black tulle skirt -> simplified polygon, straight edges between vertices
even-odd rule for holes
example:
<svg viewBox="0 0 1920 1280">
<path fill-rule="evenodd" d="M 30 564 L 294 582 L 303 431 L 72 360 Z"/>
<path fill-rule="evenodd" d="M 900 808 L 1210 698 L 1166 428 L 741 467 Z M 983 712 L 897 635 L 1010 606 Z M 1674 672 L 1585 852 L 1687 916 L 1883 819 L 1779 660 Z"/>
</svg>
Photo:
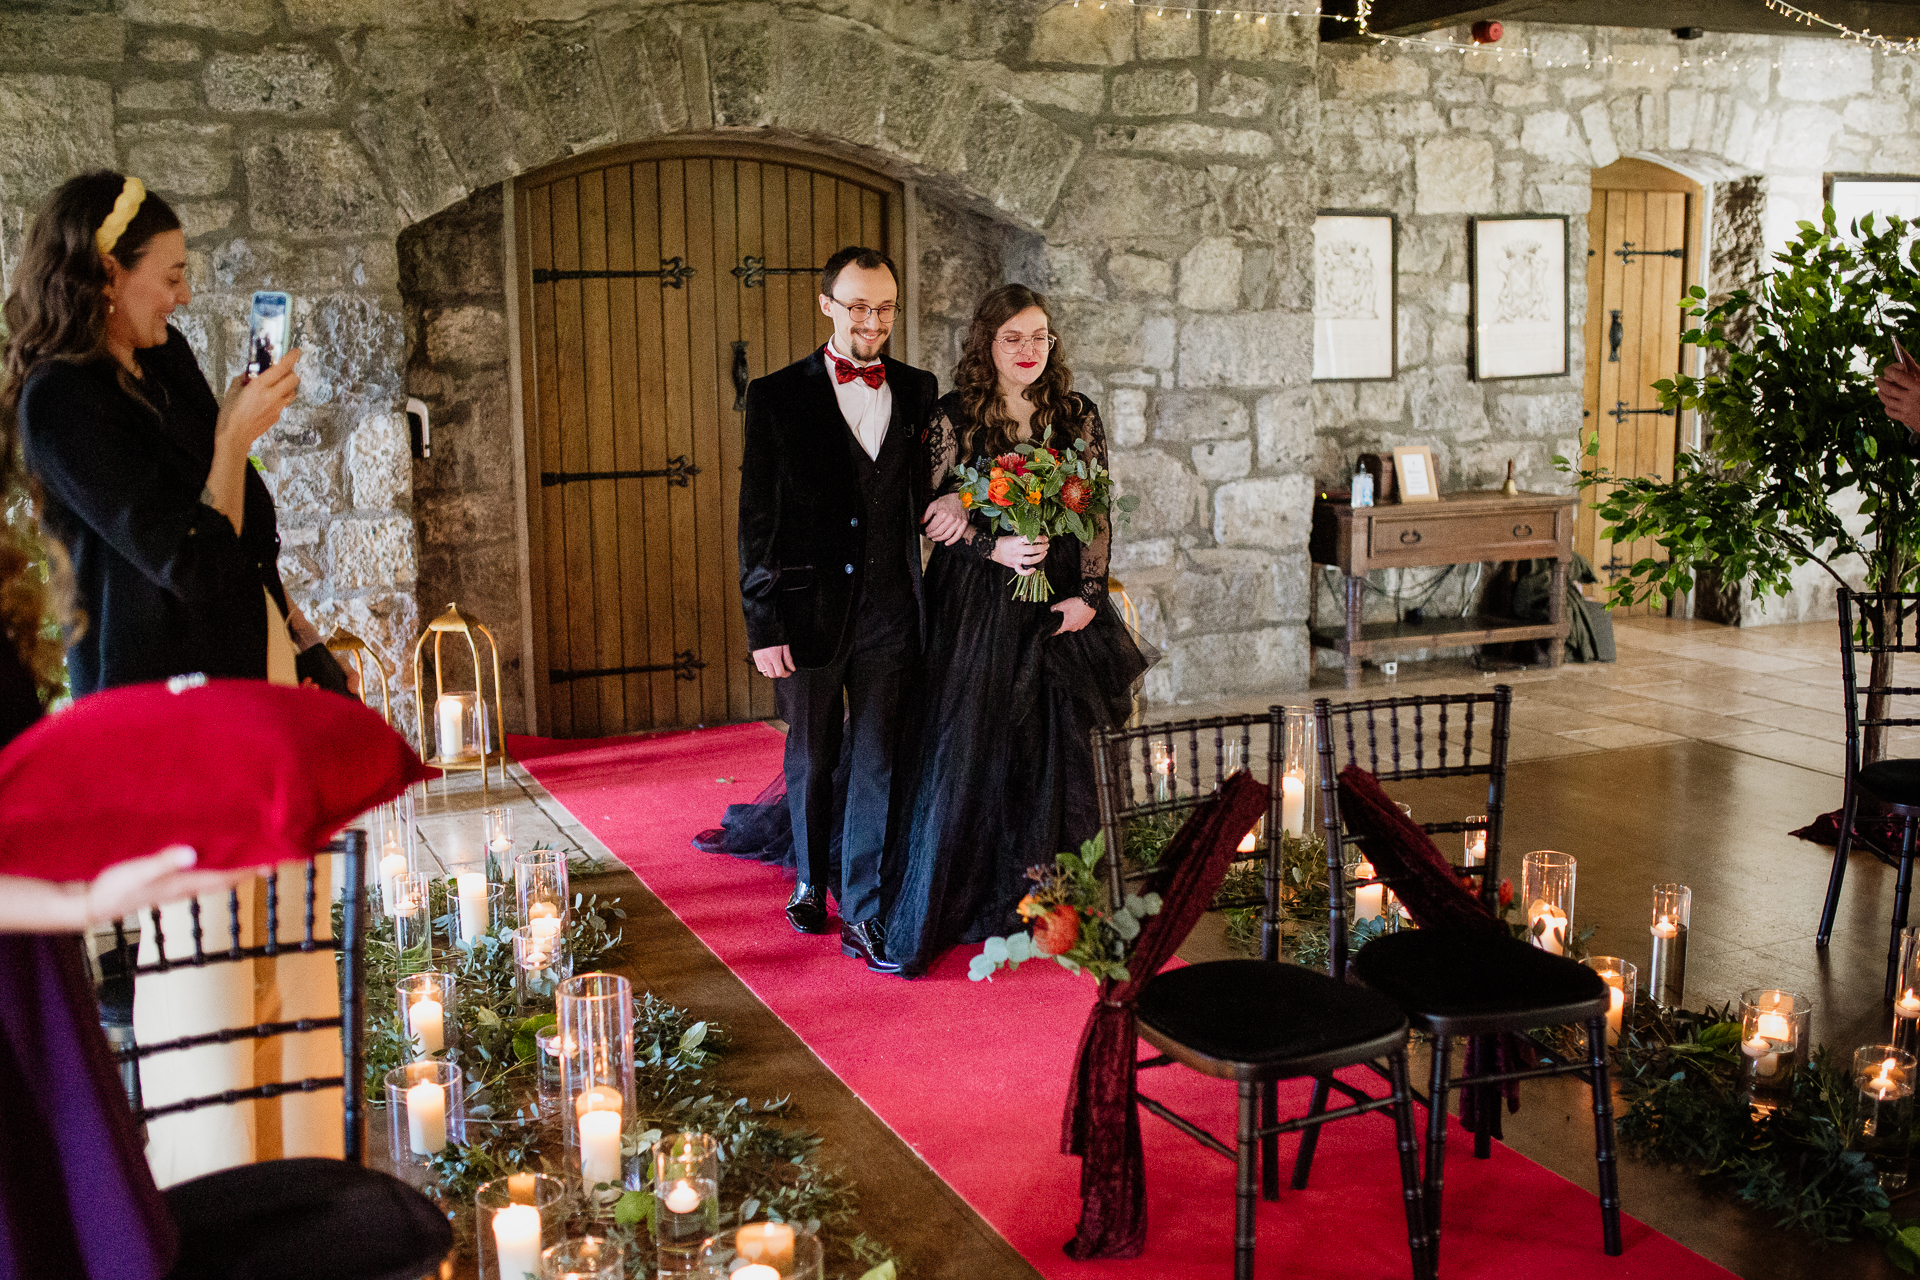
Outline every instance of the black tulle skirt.
<svg viewBox="0 0 1920 1280">
<path fill-rule="evenodd" d="M 947 948 L 1019 928 L 1014 909 L 1028 887 L 1026 870 L 1093 836 L 1098 828 L 1091 731 L 1127 720 L 1135 683 L 1153 661 L 1104 598 L 1087 628 L 1057 635 L 1060 616 L 1047 605 L 1012 600 L 1013 571 L 965 550 L 935 547 L 925 578 L 929 610 L 919 702 L 909 719 L 896 802 L 905 820 L 894 822 L 883 886 L 889 953 L 909 976 L 924 973 Z M 722 827 L 701 833 L 696 848 L 793 867 L 793 847 L 783 781 L 777 779 L 751 804 L 728 806 Z M 1045 566 L 1058 598 L 1080 584 L 1078 542 L 1055 541 Z M 844 762 L 836 777 L 836 796 L 844 794 Z"/>
</svg>

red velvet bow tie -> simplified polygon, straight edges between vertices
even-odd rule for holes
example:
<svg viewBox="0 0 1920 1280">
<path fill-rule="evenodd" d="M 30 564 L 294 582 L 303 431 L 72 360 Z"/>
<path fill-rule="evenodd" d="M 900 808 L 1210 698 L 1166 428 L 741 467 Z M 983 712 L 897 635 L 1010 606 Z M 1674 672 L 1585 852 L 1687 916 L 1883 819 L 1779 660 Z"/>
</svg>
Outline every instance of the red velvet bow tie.
<svg viewBox="0 0 1920 1280">
<path fill-rule="evenodd" d="M 859 379 L 863 381 L 871 388 L 878 389 L 883 383 L 885 376 L 885 365 L 878 361 L 865 366 L 857 366 L 829 351 L 829 356 L 833 363 L 837 382 L 843 384 Z"/>
</svg>

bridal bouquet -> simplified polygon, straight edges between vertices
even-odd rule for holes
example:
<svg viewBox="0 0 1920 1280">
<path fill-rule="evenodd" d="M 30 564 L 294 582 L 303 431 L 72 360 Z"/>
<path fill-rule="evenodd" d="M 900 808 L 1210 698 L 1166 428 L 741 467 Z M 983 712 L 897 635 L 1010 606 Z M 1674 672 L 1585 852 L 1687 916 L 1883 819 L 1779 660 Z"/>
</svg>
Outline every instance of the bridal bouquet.
<svg viewBox="0 0 1920 1280">
<path fill-rule="evenodd" d="M 967 510 L 985 513 L 995 534 L 1013 534 L 1032 540 L 1071 535 L 1088 544 L 1097 535 L 1094 517 L 1135 505 L 1136 499 L 1113 497 L 1111 472 L 1089 455 L 1086 440 L 1075 439 L 1069 448 L 1052 448 L 1050 427 L 1038 445 L 1023 442 L 984 468 L 967 465 L 957 467 L 959 497 Z M 1037 566 L 1033 573 L 1015 578 L 1012 595 L 1015 600 L 1047 603 L 1053 591 L 1043 568 Z"/>
<path fill-rule="evenodd" d="M 1071 972 L 1124 981 L 1129 977 L 1126 963 L 1145 917 L 1158 913 L 1163 905 L 1158 894 L 1126 895 L 1123 907 L 1111 910 L 1105 878 L 1098 868 L 1104 856 L 1104 836 L 1097 836 L 1083 843 L 1079 852 L 1061 851 L 1052 866 L 1031 867 L 1026 875 L 1035 884 L 1016 909 L 1029 928 L 1007 936 L 987 938 L 983 950 L 969 961 L 969 976 L 973 981 L 988 979 L 1001 968 L 1013 969 L 1030 959 L 1051 959 Z"/>
</svg>

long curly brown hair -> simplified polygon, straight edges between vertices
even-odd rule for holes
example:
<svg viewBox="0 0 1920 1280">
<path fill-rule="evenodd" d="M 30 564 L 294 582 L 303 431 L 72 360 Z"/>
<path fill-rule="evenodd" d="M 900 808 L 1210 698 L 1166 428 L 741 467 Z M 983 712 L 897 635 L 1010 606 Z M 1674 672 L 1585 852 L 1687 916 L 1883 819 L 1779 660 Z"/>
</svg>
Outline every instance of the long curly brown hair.
<svg viewBox="0 0 1920 1280">
<path fill-rule="evenodd" d="M 1020 312 L 1037 307 L 1047 318 L 1049 332 L 1055 328 L 1045 297 L 1022 284 L 1005 284 L 982 298 L 972 319 L 954 378 L 966 415 L 958 441 L 960 458 L 1000 454 L 1015 445 L 1017 425 L 1003 407 L 997 371 L 993 361 L 993 342 L 1000 328 Z M 1036 407 L 1031 422 L 1032 439 L 1039 440 L 1050 426 L 1057 432 L 1075 425 L 1077 411 L 1072 394 L 1072 374 L 1064 358 L 1064 343 L 1055 346 L 1041 375 L 1023 394 Z"/>
<path fill-rule="evenodd" d="M 65 686 L 60 662 L 65 642 L 42 624 L 50 616 L 64 623 L 72 621 L 65 556 L 58 545 L 37 535 L 18 464 L 19 401 L 31 373 L 50 360 L 82 364 L 114 360 L 107 346 L 108 271 L 94 237 L 126 184 L 125 175 L 100 169 L 70 179 L 55 191 L 30 226 L 4 307 L 6 338 L 0 353 L 0 491 L 9 496 L 0 530 L 0 630 L 47 694 Z M 129 271 L 142 260 L 155 236 L 182 227 L 176 213 L 163 199 L 149 192 L 113 248 L 113 257 Z M 144 398 L 115 360 L 121 386 L 137 398 Z"/>
</svg>

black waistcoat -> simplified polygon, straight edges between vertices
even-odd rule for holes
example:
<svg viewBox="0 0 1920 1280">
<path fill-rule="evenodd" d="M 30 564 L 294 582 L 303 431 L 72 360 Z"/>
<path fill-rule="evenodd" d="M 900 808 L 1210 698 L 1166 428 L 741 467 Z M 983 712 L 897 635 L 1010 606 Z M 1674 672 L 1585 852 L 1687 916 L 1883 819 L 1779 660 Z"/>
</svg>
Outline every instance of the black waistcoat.
<svg viewBox="0 0 1920 1280">
<path fill-rule="evenodd" d="M 908 507 L 909 473 L 913 452 L 909 433 L 897 419 L 889 428 L 877 458 L 870 458 L 850 428 L 847 433 L 848 447 L 865 514 L 865 562 L 861 567 L 860 589 L 855 614 L 864 621 L 868 615 L 879 613 L 894 619 L 914 615 L 916 608 L 907 558 L 901 553 L 914 532 Z"/>
</svg>

